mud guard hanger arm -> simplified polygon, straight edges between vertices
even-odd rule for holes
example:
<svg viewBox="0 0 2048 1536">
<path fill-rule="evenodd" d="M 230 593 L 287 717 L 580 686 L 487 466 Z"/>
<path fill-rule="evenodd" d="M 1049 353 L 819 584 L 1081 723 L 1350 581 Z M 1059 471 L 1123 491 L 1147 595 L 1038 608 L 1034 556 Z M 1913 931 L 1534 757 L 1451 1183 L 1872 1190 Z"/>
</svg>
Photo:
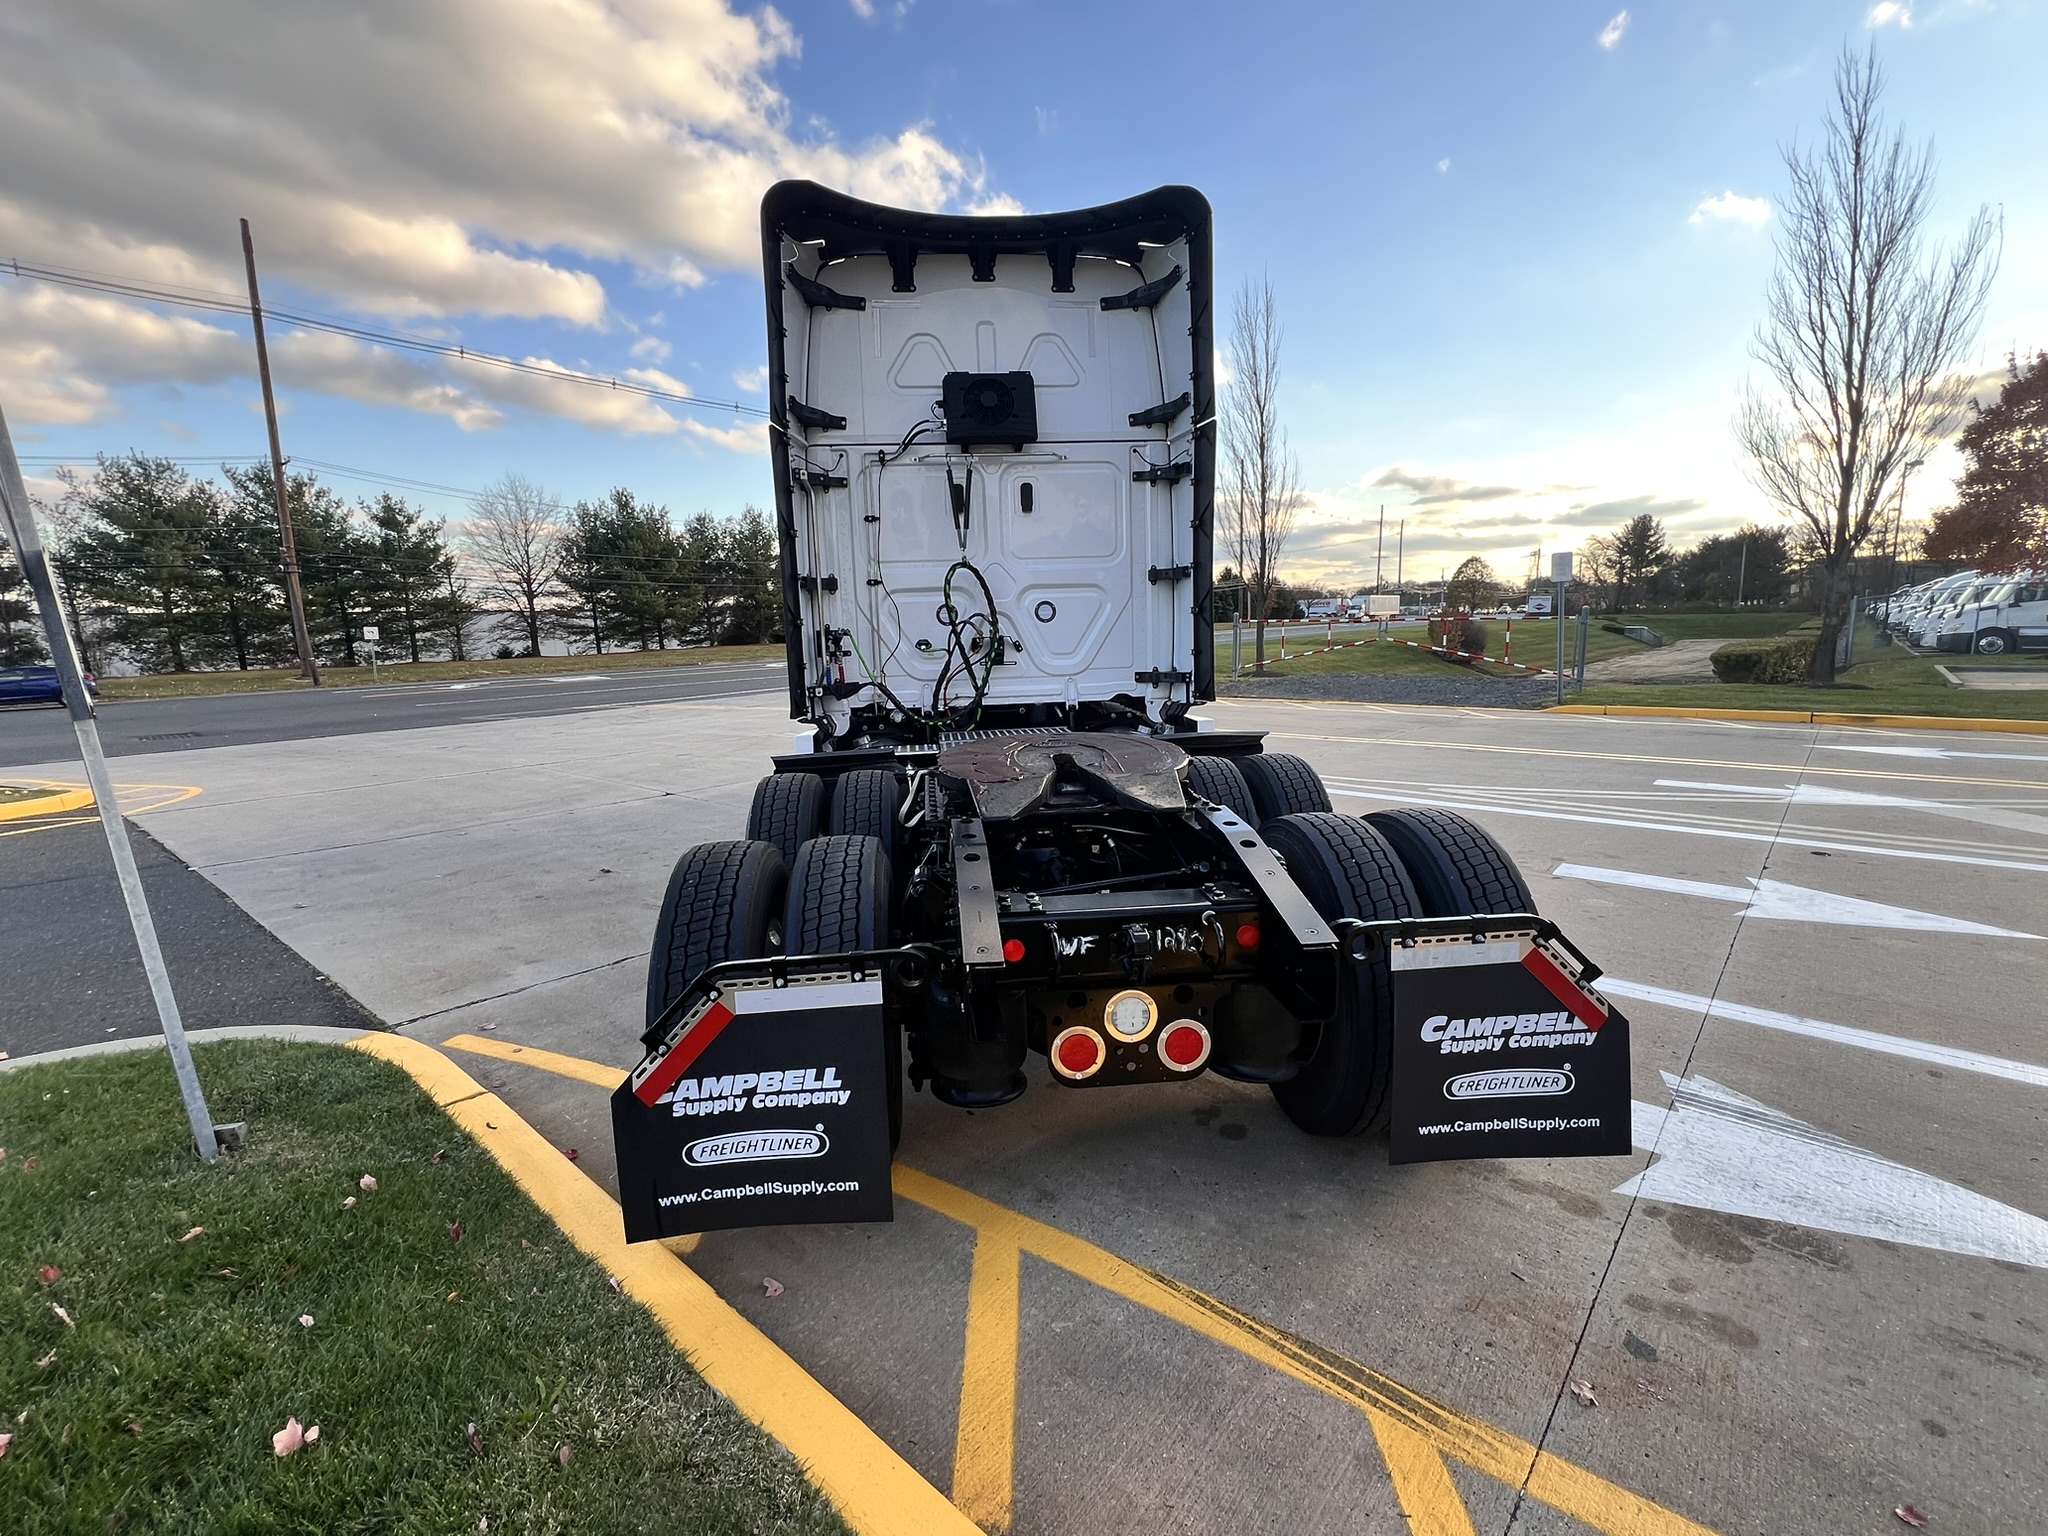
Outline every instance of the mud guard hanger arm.
<svg viewBox="0 0 2048 1536">
<path fill-rule="evenodd" d="M 1190 406 L 1192 396 L 1185 391 L 1177 398 L 1129 415 L 1128 420 L 1130 426 L 1137 428 L 1168 425 Z"/>
<path fill-rule="evenodd" d="M 867 299 L 863 296 L 841 293 L 798 272 L 792 264 L 785 267 L 785 278 L 810 308 L 845 309 L 863 311 L 867 308 Z"/>
<path fill-rule="evenodd" d="M 817 430 L 843 430 L 848 426 L 847 418 L 804 403 L 792 395 L 786 399 L 789 415 L 806 428 Z"/>
<path fill-rule="evenodd" d="M 1102 311 L 1149 309 L 1155 307 L 1183 278 L 1183 268 L 1177 264 L 1164 276 L 1121 295 L 1104 296 L 1100 301 Z"/>
</svg>

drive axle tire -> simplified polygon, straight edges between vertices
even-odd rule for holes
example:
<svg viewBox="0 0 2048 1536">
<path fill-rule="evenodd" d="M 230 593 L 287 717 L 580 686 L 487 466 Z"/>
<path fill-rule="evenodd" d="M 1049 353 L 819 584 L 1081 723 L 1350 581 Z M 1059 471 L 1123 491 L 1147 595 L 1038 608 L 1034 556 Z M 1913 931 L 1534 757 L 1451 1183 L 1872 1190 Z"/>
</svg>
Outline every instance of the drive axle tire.
<svg viewBox="0 0 2048 1536">
<path fill-rule="evenodd" d="M 1302 1130 L 1320 1136 L 1360 1135 L 1384 1130 L 1389 1118 L 1393 1044 L 1391 975 L 1383 945 L 1373 960 L 1360 964 L 1340 962 L 1337 1013 L 1322 1029 L 1314 1050 L 1293 1077 L 1270 1088 L 1283 1112 Z M 1282 816 L 1266 823 L 1261 835 L 1286 861 L 1289 875 L 1325 919 L 1388 920 L 1421 915 L 1416 893 L 1394 849 L 1371 824 L 1356 818 L 1326 812 Z"/>
<path fill-rule="evenodd" d="M 897 817 L 905 795 L 902 781 L 892 771 L 864 768 L 843 773 L 833 785 L 827 826 L 833 836 L 870 836 L 879 840 L 893 867 L 898 845 L 899 823 Z"/>
<path fill-rule="evenodd" d="M 1260 815 L 1243 771 L 1231 759 L 1211 756 L 1189 756 L 1186 786 L 1188 790 L 1204 799 L 1228 809 L 1255 829 L 1260 825 Z"/>
<path fill-rule="evenodd" d="M 700 845 L 685 851 L 672 872 L 657 921 L 650 956 L 646 1003 L 649 1028 L 696 975 L 713 964 L 774 954 L 781 948 L 788 869 L 782 854 L 772 845 L 757 841 L 728 841 Z"/>
<path fill-rule="evenodd" d="M 1237 763 L 1261 822 L 1268 818 L 1297 814 L 1333 811 L 1332 803 L 1320 777 L 1304 758 L 1286 754 L 1254 754 Z"/>
<path fill-rule="evenodd" d="M 775 773 L 761 780 L 756 788 L 747 823 L 746 838 L 773 844 L 782 854 L 786 863 L 793 866 L 803 845 L 819 833 L 825 812 L 826 794 L 823 779 L 810 773 Z"/>
<path fill-rule="evenodd" d="M 828 835 L 811 839 L 801 850 L 789 880 L 785 922 L 788 955 L 829 954 L 885 947 L 891 940 L 892 871 L 881 841 L 871 836 Z M 884 1067 L 891 1152 L 900 1142 L 903 1105 L 900 1023 L 884 1015 Z"/>
<path fill-rule="evenodd" d="M 1393 846 L 1411 880 L 1425 917 L 1536 911 L 1534 899 L 1513 860 L 1487 832 L 1466 817 L 1443 810 L 1404 808 L 1371 813 L 1364 818 Z"/>
<path fill-rule="evenodd" d="M 1976 638 L 1975 649 L 1979 655 L 2002 655 L 2010 649 L 2005 632 L 2001 630 L 1987 630 L 1979 633 Z"/>
</svg>

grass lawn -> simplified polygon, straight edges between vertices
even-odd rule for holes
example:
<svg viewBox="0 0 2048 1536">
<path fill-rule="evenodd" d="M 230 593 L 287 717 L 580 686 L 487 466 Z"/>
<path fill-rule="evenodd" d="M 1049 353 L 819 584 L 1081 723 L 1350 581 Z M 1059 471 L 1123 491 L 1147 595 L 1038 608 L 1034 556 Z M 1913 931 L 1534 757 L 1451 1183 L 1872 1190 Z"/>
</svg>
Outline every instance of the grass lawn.
<svg viewBox="0 0 2048 1536">
<path fill-rule="evenodd" d="M 1965 689 L 1949 686 L 1936 670 L 1938 664 L 2009 667 L 2035 672 L 2048 671 L 2048 661 L 2026 657 L 1912 657 L 1896 649 L 1865 645 L 1859 635 L 1859 663 L 1839 675 L 1838 687 L 1702 683 L 1695 685 L 1613 685 L 1590 688 L 1573 703 L 1695 708 L 1773 709 L 1835 713 L 1917 715 L 2011 719 L 2048 719 L 2048 692 Z"/>
<path fill-rule="evenodd" d="M 844 1525 L 788 1457 L 700 1381 L 651 1319 L 566 1241 L 508 1177 L 397 1068 L 341 1047 L 232 1042 L 196 1051 L 215 1115 L 250 1122 L 249 1145 L 207 1170 L 190 1151 L 177 1092 L 161 1051 L 52 1064 L 0 1074 L 0 1434 L 13 1435 L 0 1461 L 0 1532 L 474 1532 L 576 1532 L 844 1532 Z M 321 1429 L 318 1443 L 281 1460 L 270 1439 L 291 1416 Z"/>
<path fill-rule="evenodd" d="M 1602 628 L 1603 623 L 1645 624 L 1671 640 L 1702 638 L 1747 638 L 1785 633 L 1812 617 L 1807 614 L 1744 612 L 1598 616 L 1589 622 L 1587 641 L 1588 663 L 1645 651 L 1643 644 Z M 1276 664 L 1278 645 L 1273 629 L 1268 630 L 1268 673 L 1286 676 L 1325 674 L 1439 674 L 1460 664 L 1402 645 L 1349 646 Z M 1549 666 L 1555 663 L 1557 639 L 1555 620 L 1524 618 L 1513 621 L 1510 657 L 1524 666 Z M 1288 646 L 1291 653 L 1327 644 L 1320 626 L 1290 626 Z M 1510 634 L 1504 620 L 1482 619 L 1487 629 L 1487 654 L 1498 658 Z M 1228 672 L 1230 633 L 1226 626 L 1218 630 L 1217 655 L 1220 668 Z M 1406 625 L 1395 628 L 1393 638 L 1425 641 L 1428 633 L 1423 625 Z M 1338 641 L 1366 638 L 1370 631 L 1358 626 L 1336 630 Z M 1476 669 L 1487 675 L 1528 676 L 1516 669 L 1479 665 Z M 1566 617 L 1567 648 L 1576 647 L 1576 616 Z M 1244 653 L 1249 674 L 1251 647 L 1248 631 Z"/>
<path fill-rule="evenodd" d="M 33 788 L 0 783 L 0 806 L 11 805 L 64 793 L 61 789 Z"/>
<path fill-rule="evenodd" d="M 421 662 L 379 662 L 380 685 L 459 681 L 531 674 L 574 674 L 655 667 L 676 667 L 725 662 L 782 661 L 786 653 L 780 644 L 632 651 L 580 656 Z M 98 692 L 102 701 L 306 689 L 295 667 L 239 671 L 195 672 L 98 679 Z M 366 664 L 355 668 L 322 667 L 324 685 L 349 688 L 371 686 L 371 668 Z"/>
</svg>

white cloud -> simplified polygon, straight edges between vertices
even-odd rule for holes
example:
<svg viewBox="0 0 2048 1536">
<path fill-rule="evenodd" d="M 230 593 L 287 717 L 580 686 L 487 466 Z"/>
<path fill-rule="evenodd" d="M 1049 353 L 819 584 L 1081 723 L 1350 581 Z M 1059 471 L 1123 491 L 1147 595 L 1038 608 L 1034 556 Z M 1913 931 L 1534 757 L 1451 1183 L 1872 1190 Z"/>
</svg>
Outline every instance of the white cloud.
<svg viewBox="0 0 2048 1536">
<path fill-rule="evenodd" d="M 985 174 L 921 123 L 859 146 L 795 126 L 771 73 L 801 50 L 798 36 L 772 7 L 737 14 L 725 0 L 458 0 L 420 6 L 279 8 L 259 0 L 195 0 L 171 9 L 143 0 L 19 0 L 2 23 L 9 89 L 0 95 L 0 140 L 9 146 L 8 182 L 0 195 L 0 253 L 230 291 L 241 281 L 235 218 L 250 217 L 267 279 L 301 285 L 358 311 L 397 316 L 483 314 L 601 324 L 606 295 L 585 262 L 622 262 L 660 282 L 695 285 L 712 269 L 749 269 L 758 259 L 758 194 L 779 175 L 809 176 L 882 201 L 934 209 L 987 193 Z"/>
<path fill-rule="evenodd" d="M 1913 17 L 1910 5 L 1897 0 L 1881 0 L 1869 12 L 1866 18 L 1866 26 L 1873 29 L 1894 25 L 1903 30 L 1911 28 Z"/>
<path fill-rule="evenodd" d="M 684 430 L 695 439 L 737 453 L 766 454 L 768 445 L 768 428 L 766 423 L 736 422 L 728 428 L 714 428 L 694 418 L 683 422 Z"/>
<path fill-rule="evenodd" d="M 850 7 L 857 17 L 862 20 L 872 20 L 875 12 L 872 0 L 849 0 Z"/>
<path fill-rule="evenodd" d="M 1772 206 L 1768 198 L 1743 196 L 1726 189 L 1722 194 L 1702 200 L 1691 213 L 1688 221 L 1697 225 L 1712 220 L 1738 223 L 1753 228 L 1768 222 L 1772 215 Z"/>
<path fill-rule="evenodd" d="M 148 0 L 20 0 L 0 15 L 8 89 L 0 92 L 0 142 L 8 146 L 7 178 L 0 186 L 0 254 L 232 295 L 243 285 L 236 218 L 248 216 L 271 299 L 397 319 L 455 341 L 457 316 L 557 321 L 600 330 L 615 324 L 598 264 L 624 265 L 639 283 L 688 289 L 759 263 L 758 197 L 777 177 L 809 177 L 875 201 L 918 208 L 1017 206 L 989 187 L 986 170 L 921 122 L 855 145 L 813 120 L 797 123 L 772 74 L 801 51 L 800 38 L 772 6 L 736 11 L 735 0 L 441 0 L 433 5 L 275 7 L 264 0 L 191 0 L 171 11 Z M 75 295 L 31 302 L 28 289 L 1 296 L 21 323 L 0 334 L 0 390 L 21 419 L 74 425 L 110 415 L 125 384 L 212 385 L 248 372 L 247 344 L 234 330 Z M 653 401 L 343 342 L 279 335 L 280 370 L 291 355 L 296 387 L 443 416 L 472 431 L 498 424 L 506 407 L 542 411 L 610 431 L 676 433 L 682 424 Z M 668 345 L 642 335 L 629 350 L 648 368 L 668 360 Z"/>
<path fill-rule="evenodd" d="M 765 390 L 769 374 L 767 365 L 760 365 L 753 368 L 735 371 L 732 376 L 734 385 L 743 393 L 758 393 Z"/>
<path fill-rule="evenodd" d="M 1023 214 L 1025 209 L 1019 200 L 1005 192 L 986 195 L 967 205 L 965 212 L 979 216 L 1014 216 Z"/>
<path fill-rule="evenodd" d="M 1625 9 L 1615 15 L 1599 33 L 1597 38 L 1598 44 L 1604 49 L 1613 50 L 1623 38 L 1630 24 L 1630 13 Z"/>
<path fill-rule="evenodd" d="M 1451 169 L 1452 163 L 1450 158 L 1446 157 L 1438 160 L 1435 164 L 1436 171 L 1440 174 L 1446 174 Z"/>
</svg>

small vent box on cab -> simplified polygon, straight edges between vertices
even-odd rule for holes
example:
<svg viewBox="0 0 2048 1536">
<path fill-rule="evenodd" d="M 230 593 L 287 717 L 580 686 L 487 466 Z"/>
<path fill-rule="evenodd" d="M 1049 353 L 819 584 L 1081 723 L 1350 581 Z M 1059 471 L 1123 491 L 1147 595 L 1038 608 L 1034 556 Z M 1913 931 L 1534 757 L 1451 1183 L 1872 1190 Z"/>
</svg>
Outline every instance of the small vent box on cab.
<svg viewBox="0 0 2048 1536">
<path fill-rule="evenodd" d="M 1037 418 L 1033 377 L 1029 372 L 981 373 L 958 371 L 945 374 L 942 381 L 942 407 L 947 427 L 947 440 L 954 445 L 990 445 L 1022 447 L 1037 441 Z"/>
</svg>

